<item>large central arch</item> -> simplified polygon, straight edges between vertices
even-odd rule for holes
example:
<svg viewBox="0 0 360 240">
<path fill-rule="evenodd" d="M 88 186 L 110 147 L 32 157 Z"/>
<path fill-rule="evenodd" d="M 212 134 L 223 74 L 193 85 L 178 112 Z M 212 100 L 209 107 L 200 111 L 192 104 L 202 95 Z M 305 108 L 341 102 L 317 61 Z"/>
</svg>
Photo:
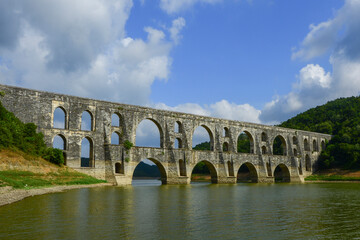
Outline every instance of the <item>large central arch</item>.
<svg viewBox="0 0 360 240">
<path fill-rule="evenodd" d="M 252 163 L 248 162 L 244 162 L 240 167 L 237 174 L 237 182 L 247 183 L 251 182 L 253 183 L 257 183 L 258 181 L 258 175 L 257 171 L 255 167 Z"/>
<path fill-rule="evenodd" d="M 214 165 L 210 162 L 206 160 L 204 160 L 197 162 L 193 167 L 191 173 L 192 175 L 194 170 L 194 169 L 196 165 L 200 163 L 204 163 L 209 170 L 210 171 L 211 179 L 211 183 L 218 183 L 218 174 L 216 169 Z"/>
<path fill-rule="evenodd" d="M 158 168 L 160 172 L 161 178 L 162 185 L 163 184 L 167 184 L 167 173 L 165 168 L 161 162 L 153 158 L 147 158 L 147 160 L 149 160 L 155 164 Z M 137 167 L 140 163 L 141 162 L 142 162 L 144 161 L 140 161 L 133 170 L 132 175 L 131 175 L 133 179 L 134 173 Z"/>
<path fill-rule="evenodd" d="M 140 144 L 139 146 L 139 139 L 137 139 L 138 131 L 141 130 L 145 130 L 146 132 L 145 134 L 148 135 L 151 133 L 146 131 L 148 131 L 152 127 L 151 124 L 150 125 L 150 126 L 151 127 L 147 126 L 150 122 L 151 123 L 156 124 L 155 125 L 159 133 L 160 138 L 158 143 L 160 145 L 154 144 L 161 148 L 165 147 L 164 146 L 164 133 L 162 127 L 159 123 L 159 122 L 152 118 L 145 118 L 139 122 L 136 128 L 135 137 L 135 146 L 145 147 L 147 146 L 141 146 L 144 144 Z M 142 124 L 144 129 L 138 129 L 142 127 L 141 126 Z M 149 146 L 152 147 L 154 146 Z M 145 128 L 144 127 L 145 125 Z"/>
<path fill-rule="evenodd" d="M 207 126 L 203 124 L 200 125 L 194 128 L 191 141 L 192 140 L 191 144 L 192 142 L 192 147 L 196 147 L 194 145 L 194 139 L 195 133 L 199 128 L 201 128 L 199 129 L 204 128 L 208 134 L 209 138 L 209 144 L 210 142 L 209 146 L 210 145 L 208 150 L 213 151 L 214 149 L 214 136 L 210 128 Z"/>
<path fill-rule="evenodd" d="M 280 164 L 275 168 L 274 173 L 274 178 L 275 182 L 290 182 L 290 172 L 288 168 L 285 164 Z"/>
</svg>

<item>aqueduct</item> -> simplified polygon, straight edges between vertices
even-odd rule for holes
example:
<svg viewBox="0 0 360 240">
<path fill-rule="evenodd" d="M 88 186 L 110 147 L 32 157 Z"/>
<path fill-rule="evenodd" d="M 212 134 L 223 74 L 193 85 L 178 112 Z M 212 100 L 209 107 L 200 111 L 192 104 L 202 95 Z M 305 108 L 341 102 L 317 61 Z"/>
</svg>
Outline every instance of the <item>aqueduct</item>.
<svg viewBox="0 0 360 240">
<path fill-rule="evenodd" d="M 79 171 L 119 185 L 131 184 L 133 172 L 139 162 L 145 159 L 150 159 L 158 166 L 162 176 L 161 182 L 169 184 L 190 184 L 192 170 L 197 163 L 204 161 L 210 170 L 212 183 L 236 183 L 237 179 L 236 174 L 241 167 L 245 166 L 251 171 L 251 181 L 256 182 L 274 182 L 276 176 L 283 181 L 300 182 L 314 171 L 319 154 L 331 136 L 318 133 L 222 119 L 116 103 L 8 86 L 0 84 L 0 91 L 5 93 L 1 100 L 3 105 L 24 122 L 33 122 L 38 126 L 38 130 L 43 133 L 47 145 L 52 146 L 55 139 L 63 141 L 63 149 L 66 165 Z M 160 148 L 129 146 L 125 143 L 135 143 L 137 126 L 144 119 L 150 120 L 159 128 L 160 138 Z M 205 151 L 192 150 L 192 141 L 194 130 L 199 126 L 203 126 L 210 135 L 210 151 Z M 237 153 L 237 141 L 240 133 L 245 133 L 250 141 L 250 151 L 246 153 Z M 277 155 L 273 148 L 274 139 L 280 139 L 283 147 L 282 155 Z M 89 147 L 88 159 L 81 159 L 81 147 L 83 142 L 87 142 Z M 64 117 L 62 125 L 54 122 L 55 111 L 61 111 Z M 83 121 L 86 116 L 90 120 L 86 126 Z M 115 143 L 111 141 L 112 136 L 118 138 Z M 118 122 L 114 124 L 114 115 Z"/>
</svg>

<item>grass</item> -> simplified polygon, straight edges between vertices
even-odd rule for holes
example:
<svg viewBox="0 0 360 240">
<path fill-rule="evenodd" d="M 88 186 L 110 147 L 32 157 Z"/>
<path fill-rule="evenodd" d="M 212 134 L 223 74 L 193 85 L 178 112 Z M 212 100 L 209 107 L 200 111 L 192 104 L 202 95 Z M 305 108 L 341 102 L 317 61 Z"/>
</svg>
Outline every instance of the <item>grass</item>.
<svg viewBox="0 0 360 240">
<path fill-rule="evenodd" d="M 76 172 L 72 172 L 65 170 L 60 171 L 56 173 L 51 173 L 45 174 L 39 173 L 35 173 L 28 171 L 6 170 L 8 171 L 0 171 L 0 186 L 11 186 L 14 188 L 37 188 L 58 185 L 69 185 L 90 184 L 103 183 L 107 181 L 97 179 L 87 175 L 80 173 Z"/>
<path fill-rule="evenodd" d="M 360 181 L 360 177 L 353 177 L 338 175 L 312 175 L 305 178 L 305 181 Z"/>
</svg>

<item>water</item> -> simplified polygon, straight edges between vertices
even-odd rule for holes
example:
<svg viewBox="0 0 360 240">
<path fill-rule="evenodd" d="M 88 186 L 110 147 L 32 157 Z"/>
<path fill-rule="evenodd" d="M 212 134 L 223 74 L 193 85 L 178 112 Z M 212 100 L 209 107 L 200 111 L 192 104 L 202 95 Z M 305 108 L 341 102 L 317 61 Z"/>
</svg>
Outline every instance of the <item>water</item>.
<svg viewBox="0 0 360 240">
<path fill-rule="evenodd" d="M 66 192 L 32 197 L 16 203 L 0 207 L 0 239 L 169 239 L 173 240 L 178 239 L 360 239 L 360 184 L 352 183 L 285 184 L 239 184 L 235 185 L 195 184 L 185 186 L 172 186 L 160 185 L 159 181 L 148 181 L 140 180 L 128 187 L 107 187 L 73 190 Z"/>
</svg>

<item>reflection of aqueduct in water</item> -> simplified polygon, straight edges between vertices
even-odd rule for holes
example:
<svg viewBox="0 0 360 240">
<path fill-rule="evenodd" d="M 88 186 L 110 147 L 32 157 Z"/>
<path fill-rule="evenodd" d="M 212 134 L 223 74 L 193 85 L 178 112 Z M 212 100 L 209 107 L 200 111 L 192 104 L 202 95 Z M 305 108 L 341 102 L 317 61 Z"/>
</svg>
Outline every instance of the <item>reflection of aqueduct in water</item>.
<svg viewBox="0 0 360 240">
<path fill-rule="evenodd" d="M 274 182 L 274 177 L 280 178 L 284 181 L 300 182 L 306 176 L 312 173 L 320 152 L 325 146 L 325 142 L 330 139 L 330 135 L 257 124 L 234 121 L 141 107 L 76 97 L 65 95 L 0 85 L 0 91 L 5 92 L 5 96 L 1 100 L 4 106 L 11 111 L 24 122 L 32 122 L 39 126 L 39 130 L 44 134 L 46 143 L 51 147 L 55 137 L 63 140 L 66 165 L 84 173 L 119 184 L 131 184 L 133 172 L 138 163 L 145 159 L 150 159 L 158 166 L 162 175 L 162 182 L 170 184 L 185 184 L 190 182 L 192 170 L 197 163 L 204 160 L 211 173 L 212 183 L 236 183 L 236 173 L 244 163 L 250 171 L 252 182 Z M 127 140 L 135 144 L 137 127 L 143 119 L 149 119 L 158 127 L 160 135 L 160 148 L 140 147 L 135 146 L 129 149 L 125 148 L 123 143 Z M 200 151 L 192 150 L 192 139 L 194 131 L 199 126 L 203 126 L 209 134 L 211 150 L 207 151 Z M 237 153 L 237 138 L 242 131 L 246 133 L 250 140 L 250 153 Z M 61 109 L 64 115 L 63 127 L 58 129 L 54 122 L 54 113 Z M 280 138 L 283 148 L 283 155 L 273 155 L 273 145 L 275 138 Z M 89 160 L 81 159 L 81 148 L 83 140 L 89 142 Z M 115 145 L 111 143 L 111 137 L 114 133 L 119 138 Z M 86 127 L 82 120 L 87 116 L 90 122 Z M 118 123 L 111 122 L 115 115 Z"/>
</svg>

